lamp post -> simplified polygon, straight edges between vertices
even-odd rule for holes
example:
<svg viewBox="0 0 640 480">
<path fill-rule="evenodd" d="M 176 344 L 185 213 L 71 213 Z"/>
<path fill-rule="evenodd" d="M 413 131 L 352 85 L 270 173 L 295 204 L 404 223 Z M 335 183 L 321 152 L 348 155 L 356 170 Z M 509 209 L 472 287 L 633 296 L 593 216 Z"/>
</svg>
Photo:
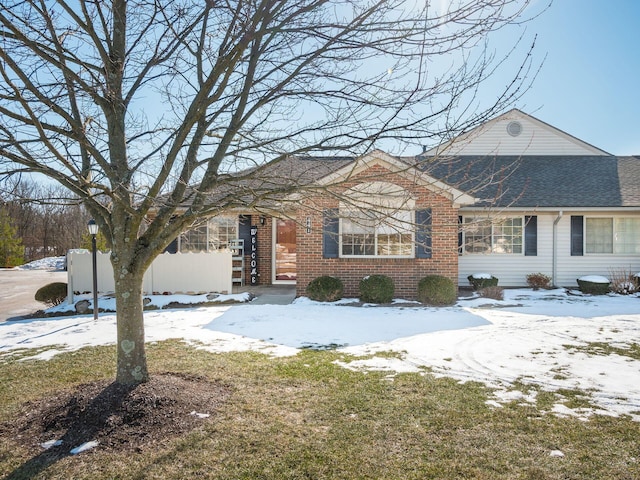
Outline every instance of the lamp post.
<svg viewBox="0 0 640 480">
<path fill-rule="evenodd" d="M 98 232 L 99 228 L 94 219 L 91 219 L 88 223 L 88 228 L 89 232 L 92 237 L 92 258 L 93 280 L 93 306 L 94 320 L 98 320 L 98 302 L 97 279 L 97 259 L 96 236 Z"/>
</svg>

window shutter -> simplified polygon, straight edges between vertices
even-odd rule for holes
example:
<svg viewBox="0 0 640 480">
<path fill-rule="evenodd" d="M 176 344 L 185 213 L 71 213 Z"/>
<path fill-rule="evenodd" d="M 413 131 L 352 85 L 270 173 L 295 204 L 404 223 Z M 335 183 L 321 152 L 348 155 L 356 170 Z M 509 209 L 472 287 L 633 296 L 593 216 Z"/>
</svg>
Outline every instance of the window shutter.
<svg viewBox="0 0 640 480">
<path fill-rule="evenodd" d="M 525 256 L 537 256 L 537 216 L 525 216 L 525 230 L 524 234 L 525 248 Z"/>
<path fill-rule="evenodd" d="M 244 254 L 250 254 L 251 238 L 251 216 L 247 215 L 239 215 L 238 232 L 238 238 L 244 240 Z"/>
<path fill-rule="evenodd" d="M 583 251 L 584 237 L 584 227 L 583 216 L 571 216 L 571 256 L 581 256 L 585 253 Z"/>
<path fill-rule="evenodd" d="M 432 252 L 431 230 L 432 220 L 432 213 L 430 208 L 426 208 L 428 209 L 416 210 L 415 214 L 416 230 L 415 236 L 416 246 L 415 254 L 416 258 L 432 258 Z"/>
<path fill-rule="evenodd" d="M 168 253 L 173 254 L 177 253 L 178 249 L 178 238 L 175 238 L 165 249 L 163 253 Z"/>
<path fill-rule="evenodd" d="M 323 258 L 339 258 L 339 224 L 338 209 L 327 209 L 323 211 Z"/>
<path fill-rule="evenodd" d="M 461 255 L 463 254 L 463 216 L 458 216 L 458 254 Z"/>
</svg>

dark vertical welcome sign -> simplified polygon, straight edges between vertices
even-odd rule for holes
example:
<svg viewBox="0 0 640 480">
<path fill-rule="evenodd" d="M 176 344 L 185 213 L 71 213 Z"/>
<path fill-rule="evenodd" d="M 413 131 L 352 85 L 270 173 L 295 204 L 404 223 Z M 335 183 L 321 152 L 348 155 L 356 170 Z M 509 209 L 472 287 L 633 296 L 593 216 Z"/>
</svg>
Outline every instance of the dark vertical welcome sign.
<svg viewBox="0 0 640 480">
<path fill-rule="evenodd" d="M 250 231 L 250 239 L 251 243 L 250 250 L 250 285 L 258 285 L 258 272 L 257 268 L 258 264 L 257 245 L 257 235 L 258 229 L 256 225 L 252 225 Z"/>
</svg>

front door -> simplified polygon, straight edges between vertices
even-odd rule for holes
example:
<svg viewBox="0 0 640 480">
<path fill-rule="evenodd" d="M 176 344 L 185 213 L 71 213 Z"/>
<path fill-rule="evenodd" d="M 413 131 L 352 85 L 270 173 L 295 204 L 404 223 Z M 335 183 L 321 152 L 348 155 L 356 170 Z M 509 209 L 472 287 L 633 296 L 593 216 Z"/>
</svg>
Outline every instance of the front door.
<svg viewBox="0 0 640 480">
<path fill-rule="evenodd" d="M 275 219 L 274 236 L 275 236 L 274 247 L 274 283 L 295 283 L 296 277 L 296 223 L 292 220 Z"/>
</svg>

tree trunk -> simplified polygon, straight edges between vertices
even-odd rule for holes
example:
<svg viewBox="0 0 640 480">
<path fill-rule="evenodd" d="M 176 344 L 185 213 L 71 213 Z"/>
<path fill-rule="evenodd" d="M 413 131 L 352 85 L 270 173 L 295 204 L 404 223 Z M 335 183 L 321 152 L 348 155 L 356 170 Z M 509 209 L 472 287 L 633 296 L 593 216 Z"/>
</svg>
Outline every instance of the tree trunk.
<svg viewBox="0 0 640 480">
<path fill-rule="evenodd" d="M 146 357 L 142 293 L 143 278 L 144 272 L 130 271 L 114 262 L 114 268 L 117 320 L 117 365 L 116 382 L 127 385 L 142 383 L 149 381 Z"/>
</svg>

